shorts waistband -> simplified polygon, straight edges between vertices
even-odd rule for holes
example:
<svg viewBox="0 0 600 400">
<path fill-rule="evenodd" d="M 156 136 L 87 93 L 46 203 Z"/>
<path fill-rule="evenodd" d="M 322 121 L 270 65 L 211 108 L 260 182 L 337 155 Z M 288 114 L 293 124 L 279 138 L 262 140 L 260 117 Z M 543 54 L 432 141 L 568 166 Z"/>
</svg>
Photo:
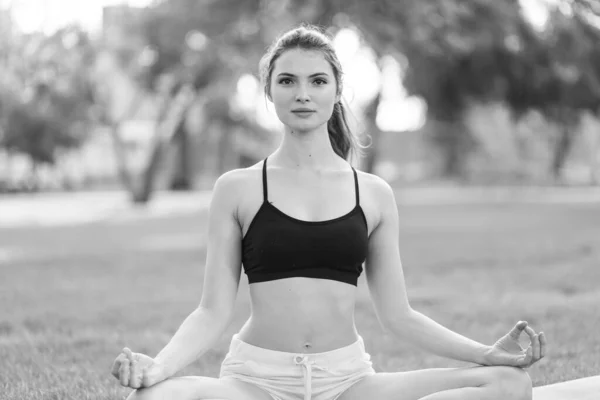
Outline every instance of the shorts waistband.
<svg viewBox="0 0 600 400">
<path fill-rule="evenodd" d="M 362 357 L 365 353 L 364 339 L 359 335 L 357 340 L 353 343 L 347 346 L 325 352 L 313 353 L 296 353 L 279 351 L 255 346 L 240 339 L 238 334 L 234 334 L 231 341 L 229 352 L 232 356 L 250 359 L 256 362 L 261 363 L 289 365 L 297 356 L 312 360 L 316 363 L 331 364 L 346 361 L 350 358 L 357 357 Z"/>
</svg>

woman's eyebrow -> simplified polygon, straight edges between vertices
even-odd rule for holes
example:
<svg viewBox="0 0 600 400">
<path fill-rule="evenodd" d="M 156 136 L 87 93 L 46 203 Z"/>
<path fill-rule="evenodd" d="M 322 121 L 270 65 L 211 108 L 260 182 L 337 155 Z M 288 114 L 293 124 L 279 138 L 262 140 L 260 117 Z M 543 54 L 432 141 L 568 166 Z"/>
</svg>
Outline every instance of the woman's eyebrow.
<svg viewBox="0 0 600 400">
<path fill-rule="evenodd" d="M 323 72 L 317 72 L 319 73 L 314 73 L 308 76 L 310 78 L 323 75 L 325 76 L 329 76 L 327 73 Z M 296 75 L 289 73 L 285 73 L 285 72 L 277 75 L 278 77 L 283 76 L 296 77 Z"/>
</svg>

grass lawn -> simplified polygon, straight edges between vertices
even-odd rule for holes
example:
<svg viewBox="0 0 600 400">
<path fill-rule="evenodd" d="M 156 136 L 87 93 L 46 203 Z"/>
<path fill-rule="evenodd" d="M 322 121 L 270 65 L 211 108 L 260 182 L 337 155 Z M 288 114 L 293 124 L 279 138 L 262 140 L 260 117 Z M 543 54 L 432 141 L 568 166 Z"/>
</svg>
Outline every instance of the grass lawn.
<svg viewBox="0 0 600 400">
<path fill-rule="evenodd" d="M 206 213 L 140 221 L 94 223 L 70 227 L 0 229 L 0 399 L 121 399 L 130 391 L 120 387 L 109 371 L 113 360 L 125 344 L 136 351 L 155 355 L 200 300 L 203 276 Z M 600 207 L 591 205 L 564 205 L 501 204 L 487 205 L 401 206 L 401 249 L 411 306 L 453 330 L 489 345 L 523 318 L 537 330 L 545 331 L 550 345 L 548 357 L 529 370 L 535 386 L 600 374 Z M 377 371 L 403 371 L 423 368 L 467 365 L 426 353 L 382 332 L 375 317 L 363 276 L 360 282 L 356 321 Z M 249 313 L 247 279 L 243 276 L 234 320 L 215 348 L 180 374 L 216 375 L 232 334 L 238 330 Z"/>
</svg>

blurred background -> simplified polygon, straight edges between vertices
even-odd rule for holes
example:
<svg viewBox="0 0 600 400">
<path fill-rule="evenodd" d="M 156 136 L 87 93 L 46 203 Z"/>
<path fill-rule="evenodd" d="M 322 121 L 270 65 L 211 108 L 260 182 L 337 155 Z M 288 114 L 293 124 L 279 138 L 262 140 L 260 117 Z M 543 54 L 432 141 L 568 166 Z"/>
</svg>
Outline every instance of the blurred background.
<svg viewBox="0 0 600 400">
<path fill-rule="evenodd" d="M 0 193 L 110 189 L 125 189 L 135 202 L 146 202 L 155 189 L 183 190 L 210 189 L 216 177 L 230 169 L 251 165 L 276 149 L 281 129 L 271 105 L 265 98 L 257 78 L 258 61 L 275 36 L 303 21 L 328 27 L 345 70 L 345 96 L 354 117 L 354 131 L 370 149 L 355 165 L 396 185 L 455 183 L 481 185 L 597 185 L 600 181 L 600 9 L 593 0 L 418 1 L 398 2 L 390 1 L 288 0 L 218 1 L 1 0 L 0 17 Z"/>
<path fill-rule="evenodd" d="M 0 399 L 117 399 L 128 395 L 109 374 L 111 363 L 125 345 L 154 357 L 200 300 L 206 253 L 207 209 L 215 179 L 226 171 L 255 164 L 278 146 L 282 128 L 257 79 L 258 61 L 275 37 L 304 21 L 320 25 L 330 32 L 345 71 L 344 97 L 352 111 L 352 129 L 368 150 L 353 165 L 383 178 L 393 186 L 399 208 L 402 259 L 411 306 L 457 332 L 490 345 L 521 319 L 546 333 L 550 345 L 548 358 L 529 370 L 535 386 L 600 374 L 600 293 L 600 113 L 600 3 L 596 0 L 161 0 L 0 0 Z M 380 330 L 362 276 L 359 283 L 356 321 L 378 372 L 462 365 L 421 351 Z M 220 341 L 199 360 L 179 374 L 216 376 L 232 336 L 250 313 L 246 277 L 242 276 L 235 317 Z"/>
</svg>

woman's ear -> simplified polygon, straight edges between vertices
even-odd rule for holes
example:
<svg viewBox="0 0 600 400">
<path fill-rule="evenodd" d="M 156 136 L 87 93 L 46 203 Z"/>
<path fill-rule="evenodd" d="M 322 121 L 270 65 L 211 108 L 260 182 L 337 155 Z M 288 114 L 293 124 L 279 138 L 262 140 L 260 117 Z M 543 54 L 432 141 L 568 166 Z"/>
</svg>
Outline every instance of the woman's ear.
<svg viewBox="0 0 600 400">
<path fill-rule="evenodd" d="M 267 87 L 265 91 L 265 94 L 268 100 L 272 102 L 274 101 L 272 99 L 270 87 Z"/>
<path fill-rule="evenodd" d="M 335 102 L 335 103 L 339 103 L 341 102 L 342 92 L 342 87 L 340 86 L 338 86 L 336 91 Z"/>
</svg>

